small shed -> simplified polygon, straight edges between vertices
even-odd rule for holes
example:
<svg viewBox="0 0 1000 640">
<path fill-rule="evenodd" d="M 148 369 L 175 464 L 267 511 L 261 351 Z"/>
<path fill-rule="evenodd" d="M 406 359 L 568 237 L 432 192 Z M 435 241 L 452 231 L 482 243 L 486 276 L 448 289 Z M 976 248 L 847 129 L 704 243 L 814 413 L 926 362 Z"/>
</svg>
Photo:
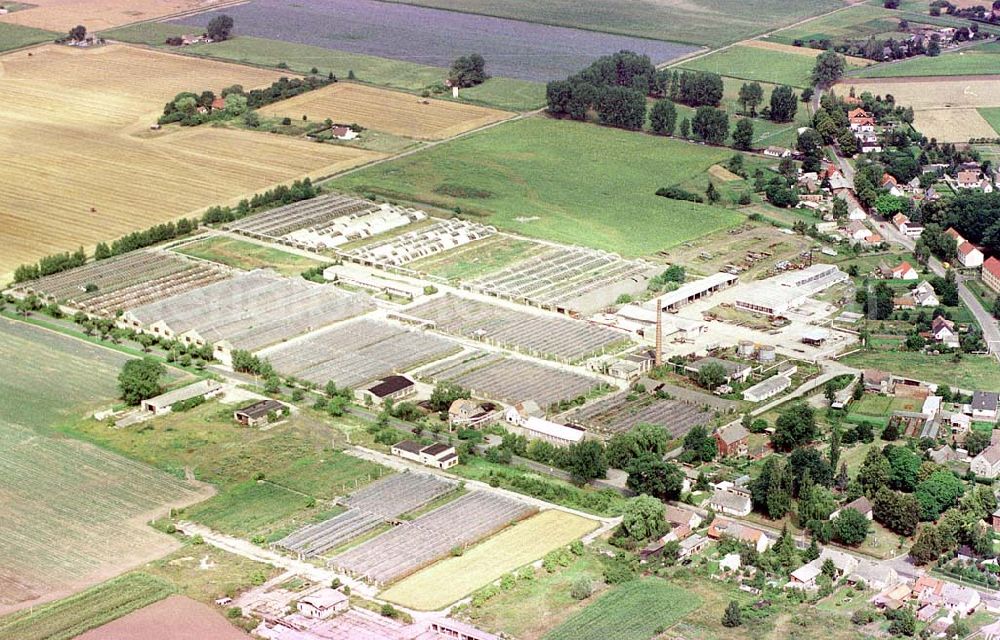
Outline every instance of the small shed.
<svg viewBox="0 0 1000 640">
<path fill-rule="evenodd" d="M 234 420 L 243 426 L 256 427 L 267 424 L 271 419 L 271 417 L 278 418 L 285 416 L 288 412 L 288 408 L 282 403 L 272 399 L 264 399 L 244 407 L 234 412 Z"/>
</svg>

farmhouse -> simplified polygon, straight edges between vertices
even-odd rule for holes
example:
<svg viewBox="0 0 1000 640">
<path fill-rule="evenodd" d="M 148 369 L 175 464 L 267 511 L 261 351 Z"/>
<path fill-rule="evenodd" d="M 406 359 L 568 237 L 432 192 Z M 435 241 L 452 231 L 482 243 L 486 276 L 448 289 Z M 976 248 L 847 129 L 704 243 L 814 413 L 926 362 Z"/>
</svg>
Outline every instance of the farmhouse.
<svg viewBox="0 0 1000 640">
<path fill-rule="evenodd" d="M 982 268 L 982 282 L 995 292 L 1000 293 L 1000 260 L 992 256 L 984 261 Z"/>
<path fill-rule="evenodd" d="M 706 537 L 699 534 L 695 534 L 679 542 L 678 560 L 687 560 L 704 549 L 709 544 L 710 540 Z"/>
<path fill-rule="evenodd" d="M 856 133 L 867 132 L 874 132 L 875 128 L 875 120 L 874 115 L 866 111 L 861 107 L 851 110 L 848 114 L 849 124 L 852 131 Z"/>
<path fill-rule="evenodd" d="M 674 506 L 667 504 L 665 511 L 665 518 L 672 528 L 681 527 L 687 527 L 691 530 L 695 529 L 702 523 L 702 517 L 695 511 Z"/>
<path fill-rule="evenodd" d="M 892 279 L 915 280 L 919 278 L 919 275 L 915 269 L 910 265 L 908 261 L 904 261 L 891 269 L 890 274 Z"/>
<path fill-rule="evenodd" d="M 234 412 L 234 420 L 243 426 L 256 427 L 265 425 L 272 420 L 272 415 L 275 419 L 282 417 L 287 414 L 287 407 L 283 404 L 275 400 L 269 399 L 265 399 L 246 406 Z"/>
<path fill-rule="evenodd" d="M 721 517 L 715 519 L 710 526 L 707 533 L 709 538 L 718 540 L 724 537 L 732 538 L 744 543 L 752 545 L 759 552 L 765 551 L 770 545 L 770 540 L 763 532 L 755 528 Z"/>
<path fill-rule="evenodd" d="M 891 373 L 885 371 L 874 369 L 865 369 L 862 374 L 864 388 L 866 392 L 887 394 L 892 392 L 893 386 L 893 378 Z"/>
<path fill-rule="evenodd" d="M 349 597 L 340 591 L 332 588 L 323 588 L 309 595 L 299 598 L 296 605 L 299 612 L 308 618 L 325 619 L 349 609 Z"/>
<path fill-rule="evenodd" d="M 745 457 L 748 452 L 748 444 L 749 434 L 739 421 L 737 421 L 716 430 L 714 436 L 716 442 L 718 453 L 720 457 Z"/>
<path fill-rule="evenodd" d="M 760 402 L 780 394 L 791 386 L 791 379 L 784 375 L 776 375 L 762 381 L 743 391 L 743 399 L 752 402 Z"/>
<path fill-rule="evenodd" d="M 980 189 L 987 193 L 991 193 L 993 189 L 991 181 L 986 178 L 980 178 L 980 173 L 978 169 L 972 169 L 968 170 L 962 170 L 957 173 L 954 184 L 957 189 Z"/>
<path fill-rule="evenodd" d="M 186 386 L 143 401 L 142 409 L 155 415 L 162 415 L 170 412 L 173 406 L 180 402 L 200 397 L 208 399 L 216 397 L 222 394 L 222 385 L 214 380 L 202 380 Z"/>
<path fill-rule="evenodd" d="M 454 446 L 438 443 L 426 446 L 411 440 L 404 440 L 391 446 L 391 453 L 400 457 L 443 470 L 455 466 L 460 461 Z"/>
<path fill-rule="evenodd" d="M 387 401 L 396 401 L 416 394 L 416 387 L 413 381 L 406 376 L 398 375 L 392 375 L 383 379 L 378 383 L 360 392 L 363 398 L 370 398 L 375 405 L 380 405 Z"/>
<path fill-rule="evenodd" d="M 847 574 L 846 580 L 853 585 L 863 583 L 869 588 L 877 590 L 883 590 L 892 584 L 898 583 L 898 574 L 893 568 L 882 562 L 876 562 L 868 560 L 862 560 L 853 571 Z"/>
<path fill-rule="evenodd" d="M 331 130 L 332 135 L 339 140 L 347 141 L 356 139 L 358 137 L 358 133 L 351 128 L 346 126 L 334 126 Z"/>
<path fill-rule="evenodd" d="M 749 497 L 726 490 L 716 490 L 709 502 L 708 506 L 716 512 L 741 517 L 748 515 L 752 509 L 752 504 Z"/>
<path fill-rule="evenodd" d="M 804 565 L 789 574 L 790 580 L 785 586 L 789 588 L 808 590 L 816 589 L 816 579 L 822 572 L 820 567 L 814 561 Z"/>
<path fill-rule="evenodd" d="M 997 392 L 975 391 L 972 397 L 972 401 L 969 406 L 971 411 L 971 416 L 973 420 L 993 422 L 997 422 L 998 412 L 998 403 L 1000 403 L 1000 396 Z"/>
<path fill-rule="evenodd" d="M 792 150 L 782 147 L 772 146 L 768 146 L 763 153 L 765 156 L 779 158 L 786 158 L 792 156 Z"/>
<path fill-rule="evenodd" d="M 449 424 L 454 427 L 469 428 L 480 428 L 496 421 L 500 414 L 493 403 L 479 403 L 469 399 L 457 399 L 450 406 L 448 410 Z"/>
<path fill-rule="evenodd" d="M 510 431 L 516 434 L 521 435 L 531 440 L 542 440 L 558 446 L 568 446 L 582 441 L 587 431 L 577 426 L 559 424 L 546 419 L 527 414 L 524 410 L 520 410 L 516 407 L 508 407 L 504 413 L 504 419 L 507 423 Z"/>
<path fill-rule="evenodd" d="M 959 342 L 957 333 L 954 322 L 941 316 L 938 316 L 932 321 L 930 335 L 933 339 L 946 345 L 957 347 Z"/>
<path fill-rule="evenodd" d="M 1000 445 L 991 444 L 979 454 L 973 458 L 970 464 L 970 470 L 978 476 L 991 479 L 1000 476 Z"/>
<path fill-rule="evenodd" d="M 959 262 L 965 267 L 970 268 L 979 267 L 983 265 L 984 257 L 983 253 L 974 245 L 971 242 L 965 241 L 957 247 L 957 257 Z"/>
<path fill-rule="evenodd" d="M 741 382 L 745 382 L 748 378 L 751 372 L 751 367 L 747 365 L 709 356 L 696 360 L 685 367 L 685 371 L 690 373 L 697 374 L 706 366 L 712 364 L 717 364 L 722 367 L 725 372 L 725 383 L 731 383 L 734 381 Z"/>
<path fill-rule="evenodd" d="M 940 303 L 938 298 L 933 288 L 929 282 L 924 281 L 911 290 L 911 295 L 916 305 L 923 307 L 937 307 Z"/>
</svg>

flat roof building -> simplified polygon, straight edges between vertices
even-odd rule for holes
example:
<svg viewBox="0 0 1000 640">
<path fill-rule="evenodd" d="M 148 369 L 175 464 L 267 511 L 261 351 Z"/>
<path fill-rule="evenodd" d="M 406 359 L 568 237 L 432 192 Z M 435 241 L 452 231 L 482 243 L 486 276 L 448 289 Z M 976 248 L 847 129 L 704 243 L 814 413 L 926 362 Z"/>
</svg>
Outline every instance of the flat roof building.
<svg viewBox="0 0 1000 640">
<path fill-rule="evenodd" d="M 180 402 L 199 397 L 211 398 L 222 394 L 222 385 L 214 380 L 202 380 L 186 386 L 143 401 L 141 406 L 143 410 L 158 415 L 169 413 L 174 405 Z"/>
</svg>

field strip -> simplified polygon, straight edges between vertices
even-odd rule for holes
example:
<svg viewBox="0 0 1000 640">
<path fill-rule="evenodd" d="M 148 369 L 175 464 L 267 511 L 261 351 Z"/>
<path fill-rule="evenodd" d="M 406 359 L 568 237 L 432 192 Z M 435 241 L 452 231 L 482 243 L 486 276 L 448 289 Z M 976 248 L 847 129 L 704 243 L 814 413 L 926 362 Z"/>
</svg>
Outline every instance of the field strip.
<svg viewBox="0 0 1000 640">
<path fill-rule="evenodd" d="M 824 51 L 815 49 L 807 47 L 799 47 L 792 45 L 758 39 L 751 39 L 736 43 L 745 46 L 776 51 L 815 58 Z M 866 66 L 874 63 L 873 61 L 863 58 L 851 56 L 843 56 L 848 64 L 859 66 Z"/>
</svg>

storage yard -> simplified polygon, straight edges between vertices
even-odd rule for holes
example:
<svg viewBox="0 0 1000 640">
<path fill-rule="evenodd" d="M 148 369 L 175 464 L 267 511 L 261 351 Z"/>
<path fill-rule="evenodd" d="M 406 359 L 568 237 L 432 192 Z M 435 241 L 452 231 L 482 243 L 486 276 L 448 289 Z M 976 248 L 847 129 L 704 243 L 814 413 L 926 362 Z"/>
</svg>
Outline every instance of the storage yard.
<svg viewBox="0 0 1000 640">
<path fill-rule="evenodd" d="M 368 318 L 363 318 L 351 322 L 339 324 L 327 330 L 315 332 L 299 340 L 273 348 L 264 354 L 277 371 L 322 385 L 332 380 L 339 386 L 356 388 L 394 373 L 406 371 L 457 352 L 461 348 L 449 339 L 415 330 L 409 330 L 398 325 Z"/>
<path fill-rule="evenodd" d="M 228 272 L 211 264 L 190 261 L 169 252 L 159 251 L 135 251 L 116 257 L 89 263 L 81 267 L 24 283 L 18 290 L 25 293 L 34 293 L 92 314 L 113 315 L 116 311 L 153 303 L 181 293 L 225 279 Z"/>
<path fill-rule="evenodd" d="M 410 208 L 402 208 L 386 203 L 378 204 L 365 200 L 339 194 L 328 194 L 309 200 L 287 205 L 248 217 L 228 225 L 227 229 L 256 238 L 283 241 L 303 248 L 316 249 L 334 248 L 353 241 L 360 240 L 425 219 L 426 213 Z"/>
<path fill-rule="evenodd" d="M 602 383 L 599 379 L 528 360 L 482 351 L 473 351 L 421 370 L 417 375 L 435 381 L 451 381 L 471 391 L 474 396 L 509 403 L 533 400 L 543 408 L 587 395 Z"/>
<path fill-rule="evenodd" d="M 335 287 L 312 283 L 302 279 L 288 279 L 261 270 L 245 273 L 165 299 L 129 309 L 121 318 L 121 323 L 135 330 L 181 340 L 190 344 L 213 344 L 220 359 L 227 360 L 233 348 L 255 351 L 335 322 L 361 314 L 374 308 L 368 296 L 349 294 Z"/>
<path fill-rule="evenodd" d="M 541 357 L 571 362 L 621 347 L 627 342 L 626 334 L 607 328 L 550 314 L 541 314 L 459 297 L 449 294 L 407 309 L 404 314 L 428 321 L 431 327 L 444 333 L 480 340 L 493 345 Z"/>
<path fill-rule="evenodd" d="M 418 508 L 454 490 L 457 484 L 428 474 L 417 474 L 403 473 L 382 479 L 347 497 L 340 502 L 348 508 L 344 513 L 320 523 L 303 527 L 275 544 L 306 558 L 321 555 L 371 531 L 403 514 Z"/>
<path fill-rule="evenodd" d="M 611 305 L 622 294 L 634 295 L 645 291 L 651 278 L 658 270 L 653 265 L 639 260 L 625 260 L 614 254 L 603 251 L 571 246 L 547 246 L 541 253 L 469 283 L 469 288 L 494 296 L 558 311 L 588 315 Z"/>
<path fill-rule="evenodd" d="M 530 515 L 534 510 L 523 502 L 484 491 L 474 491 L 411 521 L 404 521 L 392 529 L 333 558 L 330 562 L 330 566 L 379 585 L 384 585 L 403 577 L 443 557 L 456 547 L 466 547 L 514 522 Z"/>
</svg>

